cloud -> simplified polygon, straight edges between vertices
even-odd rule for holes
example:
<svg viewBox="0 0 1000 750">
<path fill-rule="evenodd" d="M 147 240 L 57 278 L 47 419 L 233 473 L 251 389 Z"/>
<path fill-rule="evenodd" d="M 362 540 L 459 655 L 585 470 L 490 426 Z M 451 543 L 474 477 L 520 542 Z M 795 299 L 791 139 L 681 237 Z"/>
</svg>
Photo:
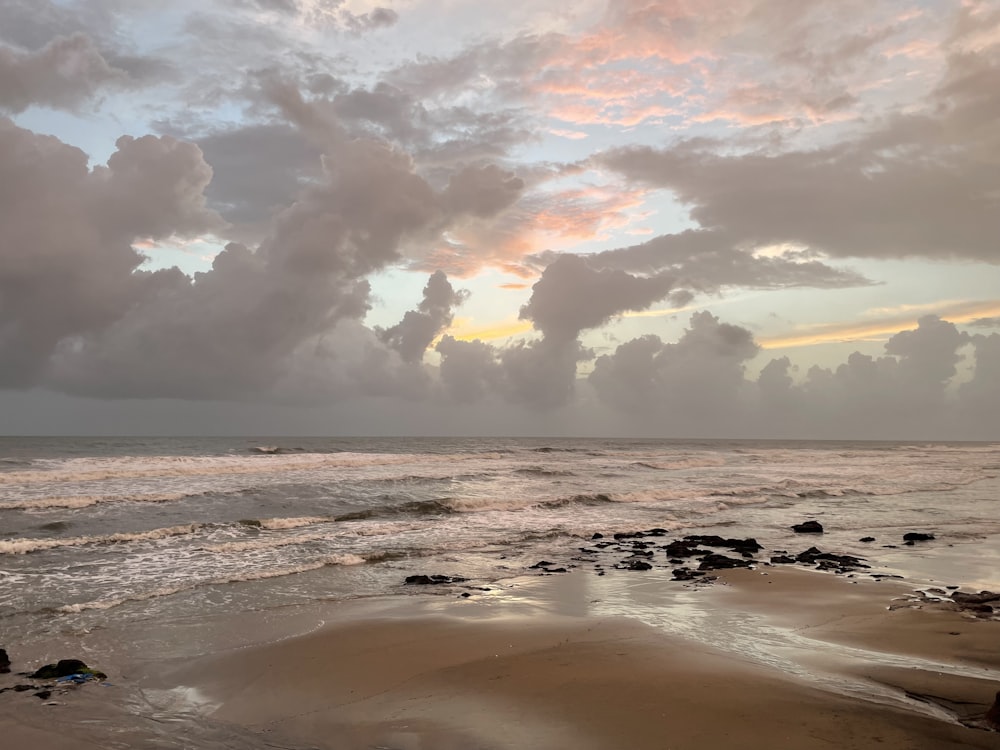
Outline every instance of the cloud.
<svg viewBox="0 0 1000 750">
<path fill-rule="evenodd" d="M 491 164 L 459 171 L 449 190 L 437 191 L 416 172 L 412 158 L 385 141 L 352 136 L 324 105 L 304 100 L 295 86 L 274 80 L 267 93 L 319 157 L 321 172 L 273 215 L 257 248 L 231 242 L 214 260 L 210 270 L 190 277 L 173 268 L 152 273 L 137 270 L 143 259 L 132 246 L 150 240 L 228 231 L 205 197 L 213 173 L 198 146 L 166 136 L 122 137 L 107 164 L 88 170 L 84 153 L 6 122 L 0 134 L 0 165 L 29 212 L 18 201 L 4 200 L 5 226 L 21 240 L 5 245 L 0 284 L 5 324 L 0 344 L 18 366 L 7 369 L 5 385 L 47 384 L 70 393 L 106 397 L 240 398 L 263 393 L 290 400 L 358 394 L 408 398 L 427 393 L 429 374 L 418 364 L 433 339 L 452 322 L 453 308 L 465 299 L 440 272 L 431 276 L 420 305 L 387 331 L 373 331 L 360 324 L 370 306 L 369 275 L 401 260 L 402 245 L 435 237 L 452 222 L 495 213 L 516 198 L 523 183 Z M 227 133 L 223 139 L 273 139 L 280 129 Z"/>
<path fill-rule="evenodd" d="M 874 357 L 856 352 L 835 369 L 812 367 L 800 382 L 794 376 L 795 369 L 787 357 L 769 360 L 755 381 L 746 376 L 746 363 L 760 351 L 749 329 L 723 323 L 706 311 L 693 314 L 689 327 L 676 343 L 664 343 L 657 336 L 647 335 L 619 345 L 614 353 L 599 357 L 588 380 L 603 403 L 630 416 L 637 428 L 654 434 L 837 438 L 861 435 L 887 439 L 989 436 L 998 411 L 996 370 L 1000 365 L 1000 335 L 971 337 L 958 331 L 954 324 L 933 316 L 922 317 L 917 328 L 899 332 L 886 343 L 884 356 Z M 971 345 L 975 357 L 969 381 L 956 385 L 963 350 Z"/>
<path fill-rule="evenodd" d="M 750 332 L 740 327 L 722 323 L 706 311 L 692 315 L 690 326 L 676 343 L 664 343 L 657 336 L 649 335 L 620 345 L 613 354 L 599 357 L 589 378 L 601 400 L 628 413 L 676 421 L 686 429 L 715 430 L 726 424 L 739 424 L 748 386 L 744 377 L 745 362 L 756 355 L 758 349 Z"/>
<path fill-rule="evenodd" d="M 678 233 L 658 236 L 641 244 L 594 253 L 587 257 L 592 267 L 650 274 L 670 271 L 677 285 L 703 292 L 713 292 L 727 286 L 772 289 L 795 287 L 838 288 L 870 285 L 870 281 L 853 271 L 834 268 L 801 253 L 792 252 L 775 256 L 754 253 L 742 247 L 737 238 L 722 230 L 688 230 Z M 542 264 L 549 262 L 556 256 L 552 253 L 540 253 L 529 259 Z"/>
<path fill-rule="evenodd" d="M 271 216 L 289 205 L 306 185 L 322 179 L 321 150 L 305 141 L 297 131 L 287 124 L 269 123 L 214 131 L 195 139 L 207 162 L 213 167 L 214 175 L 205 192 L 207 203 L 233 226 L 228 234 L 241 241 L 259 242 L 266 231 Z"/>
<path fill-rule="evenodd" d="M 0 108 L 18 114 L 34 104 L 64 109 L 74 109 L 93 98 L 103 87 L 124 84 L 129 78 L 124 71 L 113 68 L 102 55 L 89 37 L 79 32 L 70 36 L 57 37 L 37 51 L 21 51 L 0 45 Z"/>
<path fill-rule="evenodd" d="M 427 348 L 440 333 L 451 325 L 453 318 L 453 308 L 461 304 L 468 296 L 468 292 L 455 291 L 442 271 L 436 271 L 429 279 L 423 291 L 423 298 L 417 310 L 407 311 L 401 321 L 394 326 L 379 332 L 379 338 L 391 348 L 397 351 L 405 362 L 416 362 L 421 360 Z"/>
<path fill-rule="evenodd" d="M 517 201 L 525 187 L 525 182 L 512 173 L 503 171 L 496 164 L 489 164 L 481 167 L 471 166 L 462 169 L 452 175 L 443 196 L 445 203 L 454 214 L 468 214 L 479 217 L 492 217 Z"/>
<path fill-rule="evenodd" d="M 984 314 L 1000 311 L 1000 301 L 943 301 L 918 305 L 904 305 L 898 308 L 883 308 L 867 311 L 874 318 L 860 321 L 837 322 L 798 326 L 791 333 L 761 338 L 760 343 L 766 349 L 784 348 L 815 345 L 825 343 L 864 340 L 882 340 L 906 327 L 918 324 L 917 311 L 934 314 L 957 324 L 963 324 L 975 327 L 990 327 L 990 321 L 1000 319 L 980 317 Z"/>
<path fill-rule="evenodd" d="M 674 278 L 667 275 L 644 277 L 631 275 L 623 271 L 606 269 L 594 270 L 582 256 L 567 254 L 558 256 L 545 270 L 532 288 L 532 295 L 528 303 L 521 308 L 520 318 L 529 320 L 548 338 L 562 342 L 575 340 L 582 330 L 599 327 L 614 316 L 629 310 L 642 310 L 667 296 L 674 286 Z"/>
<path fill-rule="evenodd" d="M 144 294 L 151 277 L 134 273 L 144 259 L 130 245 L 136 238 L 194 235 L 221 226 L 219 217 L 204 206 L 199 194 L 212 175 L 196 147 L 167 137 L 121 138 L 107 166 L 88 169 L 86 154 L 51 137 L 39 136 L 0 118 L 0 175 L 8 190 L 0 204 L 0 223 L 4 228 L 4 240 L 0 247 L 0 351 L 5 364 L 0 377 L 3 385 L 31 385 L 41 376 L 56 345 L 66 338 L 96 331 L 127 314 Z"/>
<path fill-rule="evenodd" d="M 907 257 L 956 258 L 993 263 L 1000 261 L 996 240 L 1000 227 L 1000 185 L 994 165 L 1000 161 L 1000 141 L 991 125 L 1000 112 L 1000 45 L 980 52 L 958 54 L 950 58 L 946 76 L 927 102 L 933 109 L 885 119 L 870 130 L 832 146 L 776 152 L 768 148 L 733 154 L 725 152 L 721 143 L 688 140 L 667 148 L 631 146 L 609 150 L 595 160 L 640 184 L 671 190 L 679 201 L 689 206 L 691 218 L 706 230 L 725 233 L 733 241 L 749 248 L 789 242 L 837 257 L 903 258 Z"/>
</svg>

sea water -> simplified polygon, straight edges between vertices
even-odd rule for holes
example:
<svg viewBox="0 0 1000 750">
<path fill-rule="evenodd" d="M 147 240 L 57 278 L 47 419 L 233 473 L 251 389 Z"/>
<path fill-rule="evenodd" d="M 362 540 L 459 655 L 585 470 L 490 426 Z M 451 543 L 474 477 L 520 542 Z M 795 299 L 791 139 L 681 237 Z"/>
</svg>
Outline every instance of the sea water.
<svg viewBox="0 0 1000 750">
<path fill-rule="evenodd" d="M 267 742 L 249 733 L 209 721 L 191 696 L 136 687 L 144 668 L 314 629 L 341 601 L 365 599 L 374 607 L 387 596 L 473 593 L 477 599 L 506 591 L 541 558 L 566 567 L 594 568 L 594 561 L 580 551 L 594 536 L 662 527 L 672 539 L 691 533 L 758 538 L 768 552 L 818 544 L 826 551 L 867 557 L 874 570 L 903 576 L 911 586 L 952 584 L 975 590 L 1000 586 L 1000 444 L 553 439 L 135 438 L 0 438 L 0 640 L 23 669 L 25 660 L 79 657 L 124 679 L 104 695 L 85 690 L 63 709 L 82 734 L 111 747 L 267 747 Z M 686 633 L 671 612 L 636 612 L 632 599 L 615 605 L 624 590 L 609 580 L 603 614 L 624 613 Z M 460 576 L 469 580 L 458 587 L 407 586 L 405 576 L 422 573 Z M 825 526 L 823 537 L 798 537 L 789 526 L 813 518 Z M 934 542 L 905 547 L 901 536 L 910 531 L 933 533 Z"/>
</svg>

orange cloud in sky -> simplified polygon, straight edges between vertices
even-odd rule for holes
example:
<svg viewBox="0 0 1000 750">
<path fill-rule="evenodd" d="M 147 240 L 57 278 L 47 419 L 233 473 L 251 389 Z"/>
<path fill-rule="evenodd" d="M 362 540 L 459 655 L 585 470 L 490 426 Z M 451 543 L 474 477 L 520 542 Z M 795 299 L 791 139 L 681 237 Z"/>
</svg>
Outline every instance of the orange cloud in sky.
<svg viewBox="0 0 1000 750">
<path fill-rule="evenodd" d="M 901 331 L 916 328 L 920 316 L 924 314 L 936 314 L 941 318 L 956 324 L 967 323 L 979 318 L 1000 315 L 1000 301 L 946 302 L 876 311 L 887 315 L 876 320 L 841 322 L 804 327 L 797 332 L 776 336 L 759 338 L 758 343 L 765 349 L 792 348 L 842 342 L 882 340 Z"/>
<path fill-rule="evenodd" d="M 619 185 L 585 185 L 537 194 L 523 201 L 489 223 L 472 222 L 449 229 L 452 243 L 439 245 L 435 250 L 410 265 L 416 270 L 431 271 L 441 269 L 453 277 L 468 278 L 486 266 L 493 266 L 523 278 L 531 278 L 537 273 L 520 263 L 525 256 L 545 250 L 572 251 L 581 243 L 609 239 L 613 231 L 626 228 L 632 221 L 645 221 L 651 214 L 642 208 L 650 190 L 644 187 L 627 187 Z"/>
<path fill-rule="evenodd" d="M 532 326 L 529 321 L 519 320 L 505 320 L 491 325 L 481 326 L 474 326 L 470 320 L 457 318 L 447 332 L 457 340 L 468 341 L 476 340 L 487 341 L 502 339 L 532 331 Z"/>
</svg>

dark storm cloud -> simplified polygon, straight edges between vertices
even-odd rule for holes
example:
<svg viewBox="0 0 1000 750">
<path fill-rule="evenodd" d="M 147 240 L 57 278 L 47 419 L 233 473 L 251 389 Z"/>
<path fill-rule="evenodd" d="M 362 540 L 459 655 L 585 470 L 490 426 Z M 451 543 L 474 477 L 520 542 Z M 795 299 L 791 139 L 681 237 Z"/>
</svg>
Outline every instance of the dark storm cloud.
<svg viewBox="0 0 1000 750">
<path fill-rule="evenodd" d="M 595 270 L 584 257 L 573 255 L 560 255 L 546 268 L 538 282 L 532 287 L 533 293 L 528 303 L 521 308 L 520 317 L 529 320 L 548 338 L 564 342 L 576 339 L 582 330 L 599 327 L 614 316 L 630 310 L 642 310 L 667 296 L 674 286 L 674 278 L 666 275 L 646 277 L 631 275 L 623 271 L 606 269 Z"/>
<path fill-rule="evenodd" d="M 130 244 L 137 238 L 185 237 L 223 226 L 219 217 L 205 207 L 201 194 L 212 174 L 195 146 L 166 138 L 122 138 L 107 166 L 88 170 L 86 154 L 51 137 L 39 136 L 0 118 L 0 223 L 4 228 L 0 251 L 0 358 L 4 363 L 0 378 L 4 385 L 30 385 L 41 375 L 55 346 L 65 338 L 98 330 L 126 314 L 146 291 L 149 276 L 133 273 L 143 260 Z"/>
<path fill-rule="evenodd" d="M 724 231 L 688 230 L 680 233 L 660 236 L 638 245 L 595 253 L 587 256 L 587 264 L 593 268 L 644 274 L 671 273 L 676 285 L 702 292 L 714 292 L 725 286 L 771 289 L 795 287 L 838 288 L 869 285 L 870 281 L 853 271 L 834 268 L 810 257 L 804 252 L 791 252 L 776 256 L 758 256 L 737 247 L 736 240 Z M 554 253 L 542 253 L 529 257 L 529 263 L 545 265 L 559 257 Z"/>
<path fill-rule="evenodd" d="M 257 249 L 230 242 L 208 270 L 191 278 L 174 269 L 151 273 L 135 272 L 142 258 L 129 246 L 133 240 L 227 230 L 218 215 L 206 207 L 205 193 L 212 174 L 199 147 L 167 137 L 122 138 L 107 165 L 88 172 L 81 152 L 14 128 L 20 138 L 50 145 L 76 165 L 80 180 L 103 186 L 102 200 L 87 205 L 86 217 L 98 228 L 112 227 L 121 259 L 115 267 L 94 253 L 86 267 L 93 277 L 63 267 L 67 282 L 79 293 L 93 294 L 97 279 L 120 286 L 122 300 L 103 292 L 96 298 L 111 309 L 92 311 L 92 325 L 79 310 L 67 311 L 72 323 L 53 330 L 33 359 L 35 367 L 20 383 L 45 382 L 70 393 L 108 397 L 237 398 L 268 391 L 287 401 L 343 397 L 350 394 L 415 398 L 430 387 L 429 373 L 418 364 L 427 346 L 451 322 L 453 308 L 465 298 L 441 273 L 431 276 L 419 307 L 382 335 L 360 325 L 371 304 L 368 275 L 400 260 L 404 242 L 436 237 L 451 221 L 499 210 L 520 187 L 514 177 L 489 166 L 469 172 L 465 201 L 435 190 L 416 172 L 412 158 L 385 141 L 351 135 L 327 107 L 304 100 L 295 85 L 271 80 L 266 93 L 319 159 L 320 171 L 296 191 L 295 199 L 274 214 Z M 205 141 L 216 154 L 281 137 L 279 127 L 256 132 L 246 129 Z M 222 195 L 241 196 L 237 185 L 223 185 Z M 56 244 L 61 253 L 73 251 L 68 237 Z M 42 237 L 37 244 L 48 250 L 52 238 Z M 48 177 L 55 170 L 42 164 L 39 171 Z M 244 193 L 248 202 L 268 199 Z M 54 311 L 67 305 L 48 299 Z"/>
<path fill-rule="evenodd" d="M 259 241 L 265 232 L 271 216 L 288 205 L 305 186 L 322 178 L 321 150 L 305 141 L 295 129 L 284 123 L 246 125 L 239 128 L 212 132 L 196 140 L 208 163 L 212 165 L 215 175 L 205 192 L 209 205 L 235 226 L 230 234 L 243 241 Z"/>
</svg>

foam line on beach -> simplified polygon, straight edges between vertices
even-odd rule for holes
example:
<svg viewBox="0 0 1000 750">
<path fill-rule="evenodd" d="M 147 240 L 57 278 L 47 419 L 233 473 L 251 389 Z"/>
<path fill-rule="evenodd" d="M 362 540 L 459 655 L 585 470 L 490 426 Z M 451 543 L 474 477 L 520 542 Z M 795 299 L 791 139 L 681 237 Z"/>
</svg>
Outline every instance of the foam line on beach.
<svg viewBox="0 0 1000 750">
<path fill-rule="evenodd" d="M 210 586 L 256 581 L 284 577 L 332 566 L 351 566 L 367 563 L 367 557 L 351 554 L 334 554 L 312 562 L 296 566 L 290 566 L 278 569 L 249 571 L 242 573 L 212 578 L 185 585 L 169 586 L 143 592 L 139 592 L 125 596 L 64 605 L 54 610 L 59 613 L 66 614 L 77 613 L 89 610 L 107 610 L 133 602 L 140 602 L 173 595 Z"/>
<path fill-rule="evenodd" d="M 235 524 L 205 523 L 193 523 L 136 532 L 125 532 L 106 535 L 84 536 L 60 538 L 32 538 L 0 540 L 0 554 L 24 554 L 66 547 L 139 543 L 177 537 L 193 535 L 206 529 L 240 528 L 244 530 L 259 529 L 270 531 L 285 531 L 332 522 L 330 517 L 290 517 L 242 521 Z M 258 539 L 225 543 L 203 548 L 210 551 L 233 551 L 300 543 L 309 539 L 305 537 L 282 538 L 276 536 L 269 541 Z M 321 538 L 320 534 L 310 538 Z"/>
<path fill-rule="evenodd" d="M 150 541 L 194 534 L 212 524 L 194 523 L 131 533 L 117 533 L 108 535 L 47 539 L 30 538 L 26 539 L 13 539 L 0 541 L 0 554 L 24 554 L 57 548 L 90 545 L 102 545 L 123 544 Z"/>
</svg>

